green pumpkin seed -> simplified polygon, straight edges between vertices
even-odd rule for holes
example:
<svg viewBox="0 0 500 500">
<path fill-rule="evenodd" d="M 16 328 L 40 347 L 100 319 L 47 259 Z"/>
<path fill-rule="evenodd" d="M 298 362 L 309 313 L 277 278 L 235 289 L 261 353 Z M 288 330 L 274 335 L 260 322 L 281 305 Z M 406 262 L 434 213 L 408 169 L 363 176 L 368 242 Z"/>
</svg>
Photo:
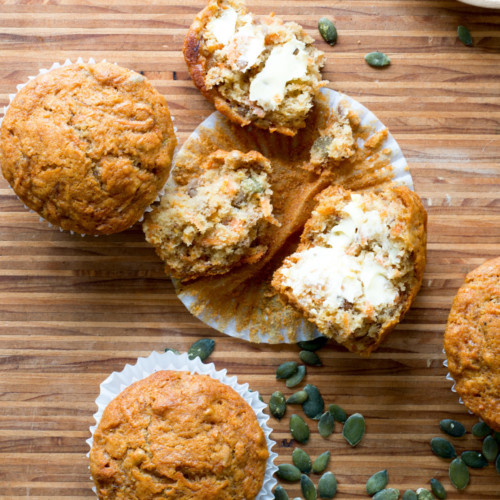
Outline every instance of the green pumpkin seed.
<svg viewBox="0 0 500 500">
<path fill-rule="evenodd" d="M 293 376 L 297 372 L 298 368 L 298 366 L 297 362 L 293 361 L 289 361 L 281 364 L 276 370 L 276 378 L 279 379 L 287 379 Z"/>
<path fill-rule="evenodd" d="M 290 418 L 289 422 L 289 426 L 292 436 L 297 442 L 301 443 L 305 443 L 308 441 L 310 434 L 310 430 L 306 422 L 299 415 L 293 414 Z"/>
<path fill-rule="evenodd" d="M 494 462 L 499 452 L 499 446 L 497 442 L 493 436 L 489 435 L 483 440 L 482 451 L 483 456 L 490 462 Z"/>
<path fill-rule="evenodd" d="M 365 60 L 370 66 L 380 68 L 380 67 L 384 67 L 390 65 L 390 61 L 389 57 L 385 54 L 381 52 L 372 52 L 365 55 Z"/>
<path fill-rule="evenodd" d="M 299 359 L 307 365 L 314 366 L 322 366 L 322 363 L 319 357 L 316 353 L 311 351 L 304 350 L 299 352 Z"/>
<path fill-rule="evenodd" d="M 286 491 L 281 485 L 277 485 L 274 491 L 274 499 L 277 500 L 289 500 L 289 497 Z"/>
<path fill-rule="evenodd" d="M 328 409 L 329 409 L 330 414 L 331 412 L 333 416 L 335 421 L 342 423 L 346 422 L 347 416 L 347 415 L 345 411 L 338 405 L 334 404 L 330 404 Z"/>
<path fill-rule="evenodd" d="M 289 464 L 279 464 L 277 474 L 279 478 L 291 482 L 295 482 L 300 480 L 301 474 L 299 469 L 293 465 Z"/>
<path fill-rule="evenodd" d="M 372 498 L 372 500 L 398 500 L 399 496 L 399 490 L 397 489 L 392 488 L 388 488 L 380 491 L 375 494 Z"/>
<path fill-rule="evenodd" d="M 208 358 L 213 351 L 215 346 L 215 342 L 213 339 L 205 338 L 199 340 L 192 344 L 188 351 L 188 359 L 192 360 L 198 357 L 203 361 Z"/>
<path fill-rule="evenodd" d="M 469 30 L 464 26 L 460 24 L 457 28 L 457 34 L 459 39 L 464 45 L 468 46 L 472 46 L 473 42 L 472 37 Z"/>
<path fill-rule="evenodd" d="M 321 477 L 318 483 L 318 494 L 320 498 L 324 498 L 329 499 L 333 498 L 336 494 L 337 490 L 337 482 L 336 478 L 332 472 L 325 472 Z"/>
<path fill-rule="evenodd" d="M 495 467 L 498 475 L 500 475 L 500 453 L 497 457 L 496 461 L 495 462 Z"/>
<path fill-rule="evenodd" d="M 279 420 L 283 417 L 286 411 L 286 405 L 285 398 L 282 392 L 276 390 L 271 396 L 269 402 L 269 408 L 270 412 L 273 416 Z"/>
<path fill-rule="evenodd" d="M 337 40 L 338 35 L 335 27 L 332 21 L 325 17 L 321 17 L 318 23 L 318 29 L 322 37 L 329 45 L 334 46 Z"/>
<path fill-rule="evenodd" d="M 368 480 L 366 484 L 366 490 L 369 495 L 373 495 L 381 490 L 385 488 L 388 482 L 388 475 L 387 470 L 381 470 L 372 475 Z"/>
<path fill-rule="evenodd" d="M 328 465 L 330 458 L 330 451 L 326 451 L 317 457 L 314 462 L 312 466 L 312 472 L 316 474 L 320 474 L 321 473 L 325 470 Z"/>
<path fill-rule="evenodd" d="M 172 352 L 173 354 L 180 355 L 180 351 L 176 350 L 178 349 L 172 348 L 165 348 L 164 352 Z"/>
<path fill-rule="evenodd" d="M 304 388 L 304 390 L 308 395 L 308 399 L 303 403 L 302 407 L 307 417 L 314 419 L 319 419 L 324 411 L 324 401 L 320 393 L 319 389 L 315 386 L 311 384 L 307 384 Z"/>
<path fill-rule="evenodd" d="M 466 465 L 461 458 L 455 458 L 451 463 L 449 469 L 449 475 L 451 482 L 455 488 L 460 490 L 464 489 L 467 485 L 469 481 L 469 473 L 468 469 Z"/>
<path fill-rule="evenodd" d="M 302 473 L 307 474 L 311 473 L 312 466 L 312 462 L 308 454 L 303 450 L 299 448 L 295 448 L 292 454 L 292 460 L 294 464 Z"/>
<path fill-rule="evenodd" d="M 308 393 L 303 390 L 296 392 L 289 397 L 286 401 L 287 404 L 301 404 L 305 402 L 308 398 Z"/>
<path fill-rule="evenodd" d="M 328 341 L 328 337 L 321 336 L 314 339 L 307 341 L 301 341 L 297 343 L 298 347 L 303 350 L 314 351 L 321 349 Z"/>
<path fill-rule="evenodd" d="M 317 498 L 317 494 L 316 489 L 312 481 L 308 476 L 303 474 L 301 477 L 300 481 L 302 493 L 304 497 L 305 500 L 316 500 Z"/>
<path fill-rule="evenodd" d="M 442 500 L 446 499 L 447 496 L 446 491 L 444 487 L 441 482 L 434 478 L 433 477 L 430 481 L 431 488 L 433 492 L 437 499 Z"/>
<path fill-rule="evenodd" d="M 438 456 L 442 458 L 453 458 L 457 456 L 455 449 L 451 442 L 446 439 L 438 437 L 434 437 L 436 438 L 432 438 L 430 443 L 432 451 Z"/>
<path fill-rule="evenodd" d="M 460 457 L 464 463 L 468 466 L 472 468 L 485 468 L 488 464 L 488 460 L 480 452 L 474 451 L 464 451 Z"/>
<path fill-rule="evenodd" d="M 465 427 L 459 422 L 455 420 L 449 419 L 443 419 L 440 423 L 440 427 L 442 431 L 454 437 L 461 437 L 465 435 L 466 431 Z"/>
<path fill-rule="evenodd" d="M 354 447 L 360 442 L 364 434 L 365 430 L 365 422 L 364 418 L 361 414 L 357 413 L 352 415 L 345 421 L 342 434 L 343 436 L 350 445 Z"/>
<path fill-rule="evenodd" d="M 412 490 L 409 489 L 405 491 L 405 492 L 403 495 L 402 500 L 418 500 L 417 494 Z"/>
<path fill-rule="evenodd" d="M 493 436 L 499 445 L 500 447 L 500 432 L 497 432 L 497 431 L 493 433 Z"/>
<path fill-rule="evenodd" d="M 420 488 L 416 490 L 417 496 L 417 500 L 435 500 L 435 498 L 432 493 L 428 490 L 424 488 Z"/>
<path fill-rule="evenodd" d="M 328 411 L 321 416 L 319 420 L 318 425 L 319 434 L 324 438 L 329 437 L 332 433 L 334 429 L 334 424 L 335 422 L 332 414 Z"/>
<path fill-rule="evenodd" d="M 492 432 L 490 427 L 485 423 L 481 421 L 481 422 L 476 423 L 472 428 L 472 433 L 475 437 L 482 438 L 483 438 Z"/>
<path fill-rule="evenodd" d="M 303 364 L 297 367 L 297 372 L 286 380 L 286 385 L 288 388 L 292 388 L 296 386 L 301 383 L 305 376 L 306 372 L 306 368 Z"/>
</svg>

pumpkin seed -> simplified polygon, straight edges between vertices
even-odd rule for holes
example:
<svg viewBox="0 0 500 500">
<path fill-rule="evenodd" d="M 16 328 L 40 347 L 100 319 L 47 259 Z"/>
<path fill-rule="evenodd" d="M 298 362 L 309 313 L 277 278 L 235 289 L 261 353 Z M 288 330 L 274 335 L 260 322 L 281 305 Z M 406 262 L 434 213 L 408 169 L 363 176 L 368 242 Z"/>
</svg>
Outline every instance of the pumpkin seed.
<svg viewBox="0 0 500 500">
<path fill-rule="evenodd" d="M 449 475 L 451 482 L 455 488 L 460 490 L 464 489 L 467 485 L 469 481 L 469 473 L 468 469 L 466 465 L 461 458 L 455 458 L 451 463 L 449 469 Z"/>
<path fill-rule="evenodd" d="M 498 475 L 500 475 L 500 453 L 497 457 L 496 461 L 495 462 L 495 467 Z"/>
<path fill-rule="evenodd" d="M 307 384 L 304 388 L 304 390 L 308 395 L 308 399 L 303 403 L 302 407 L 307 417 L 314 419 L 319 419 L 323 413 L 324 409 L 324 401 L 320 393 L 319 389 L 315 386 L 311 384 Z"/>
<path fill-rule="evenodd" d="M 337 40 L 338 35 L 336 28 L 331 20 L 325 17 L 319 19 L 318 25 L 318 29 L 322 37 L 329 45 L 334 46 Z"/>
<path fill-rule="evenodd" d="M 365 60 L 370 66 L 375 67 L 384 67 L 390 65 L 390 61 L 389 57 L 385 54 L 381 52 L 372 52 L 365 55 Z"/>
<path fill-rule="evenodd" d="M 277 485 L 274 491 L 274 499 L 277 500 L 289 500 L 289 497 L 286 491 L 281 485 Z"/>
<path fill-rule="evenodd" d="M 320 474 L 321 473 L 325 470 L 328 465 L 330 458 L 330 451 L 325 451 L 325 452 L 319 455 L 315 460 L 312 466 L 312 472 L 316 474 Z"/>
<path fill-rule="evenodd" d="M 299 448 L 295 448 L 292 454 L 292 459 L 293 463 L 302 473 L 307 474 L 311 473 L 312 466 L 312 462 L 308 454 L 303 450 Z"/>
<path fill-rule="evenodd" d="M 466 432 L 465 426 L 459 422 L 455 420 L 449 419 L 443 419 L 440 423 L 440 427 L 442 431 L 454 437 L 462 437 Z"/>
<path fill-rule="evenodd" d="M 472 468 L 485 468 L 488 464 L 488 460 L 480 452 L 474 451 L 463 451 L 460 457 L 464 463 L 468 466 Z"/>
<path fill-rule="evenodd" d="M 388 475 L 387 470 L 381 470 L 372 475 L 368 480 L 366 484 L 366 490 L 369 495 L 373 495 L 379 491 L 385 488 L 388 482 Z"/>
<path fill-rule="evenodd" d="M 269 409 L 272 415 L 279 420 L 283 417 L 286 411 L 286 405 L 285 398 L 282 392 L 276 390 L 271 396 L 269 400 Z"/>
<path fill-rule="evenodd" d="M 305 350 L 301 350 L 299 354 L 299 359 L 307 365 L 314 366 L 322 366 L 322 363 L 319 357 L 315 352 Z"/>
<path fill-rule="evenodd" d="M 349 444 L 354 447 L 360 442 L 364 434 L 365 430 L 365 421 L 363 415 L 356 413 L 352 415 L 345 421 L 342 434 Z"/>
<path fill-rule="evenodd" d="M 417 496 L 417 500 L 435 500 L 435 498 L 432 493 L 428 490 L 424 488 L 420 488 L 416 490 Z"/>
<path fill-rule="evenodd" d="M 325 472 L 321 477 L 318 483 L 318 493 L 320 498 L 324 498 L 329 499 L 333 498 L 336 494 L 337 490 L 337 482 L 336 478 L 332 472 Z"/>
<path fill-rule="evenodd" d="M 303 390 L 296 392 L 289 397 L 286 401 L 287 404 L 301 404 L 305 402 L 308 398 L 308 393 Z"/>
<path fill-rule="evenodd" d="M 388 488 L 380 491 L 375 494 L 372 498 L 372 500 L 398 500 L 399 496 L 399 490 L 397 489 L 392 488 Z"/>
<path fill-rule="evenodd" d="M 402 500 L 418 500 L 417 494 L 412 490 L 409 489 L 405 491 L 405 492 L 403 495 Z"/>
<path fill-rule="evenodd" d="M 314 351 L 318 350 L 324 346 L 327 342 L 329 338 L 322 336 L 321 336 L 314 339 L 307 341 L 301 341 L 297 343 L 298 347 L 303 350 Z"/>
<path fill-rule="evenodd" d="M 481 421 L 477 423 L 472 427 L 472 433 L 475 437 L 482 438 L 486 436 L 492 432 L 490 427 L 485 423 Z"/>
<path fill-rule="evenodd" d="M 446 499 L 447 496 L 446 491 L 444 487 L 441 482 L 434 478 L 430 479 L 430 483 L 432 491 L 437 498 L 437 499 L 442 500 Z"/>
<path fill-rule="evenodd" d="M 276 370 L 276 378 L 279 379 L 287 379 L 293 376 L 297 372 L 298 368 L 298 366 L 297 362 L 293 361 L 289 361 L 281 364 Z"/>
<path fill-rule="evenodd" d="M 335 421 L 342 423 L 346 422 L 347 416 L 347 415 L 345 411 L 338 405 L 334 404 L 330 404 L 329 407 L 329 411 L 333 416 Z"/>
<path fill-rule="evenodd" d="M 296 466 L 289 464 L 279 464 L 277 474 L 280 479 L 292 482 L 300 481 L 301 474 L 300 470 Z"/>
<path fill-rule="evenodd" d="M 172 352 L 173 354 L 180 355 L 180 351 L 176 350 L 178 349 L 172 348 L 165 348 L 164 352 Z"/>
<path fill-rule="evenodd" d="M 499 446 L 497 442 L 493 436 L 489 435 L 483 440 L 482 451 L 483 456 L 490 462 L 494 462 L 499 452 Z"/>
<path fill-rule="evenodd" d="M 305 376 L 306 372 L 306 368 L 303 364 L 297 367 L 297 372 L 286 380 L 286 385 L 288 388 L 292 388 L 301 383 Z"/>
<path fill-rule="evenodd" d="M 299 415 L 293 414 L 290 418 L 289 422 L 289 426 L 292 436 L 297 442 L 301 443 L 305 443 L 308 441 L 310 434 L 310 430 L 306 422 Z"/>
<path fill-rule="evenodd" d="M 332 433 L 334 429 L 334 424 L 335 422 L 332 414 L 328 411 L 321 416 L 319 420 L 318 425 L 319 434 L 324 438 L 329 437 Z"/>
<path fill-rule="evenodd" d="M 493 434 L 493 436 L 499 445 L 500 445 L 500 432 L 495 431 Z"/>
<path fill-rule="evenodd" d="M 317 498 L 317 494 L 316 489 L 312 481 L 308 476 L 303 474 L 300 479 L 301 489 L 305 500 L 316 500 Z"/>
<path fill-rule="evenodd" d="M 469 46 L 473 46 L 473 41 L 469 29 L 462 25 L 457 26 L 457 34 L 459 39 L 464 45 Z"/>
<path fill-rule="evenodd" d="M 446 439 L 438 437 L 434 437 L 436 438 L 432 438 L 430 443 L 432 451 L 438 456 L 442 458 L 453 458 L 457 456 L 455 449 L 451 442 Z"/>
<path fill-rule="evenodd" d="M 213 339 L 205 338 L 199 340 L 192 344 L 188 351 L 188 359 L 192 360 L 198 357 L 203 361 L 208 358 L 213 351 L 215 346 L 215 342 Z"/>
</svg>

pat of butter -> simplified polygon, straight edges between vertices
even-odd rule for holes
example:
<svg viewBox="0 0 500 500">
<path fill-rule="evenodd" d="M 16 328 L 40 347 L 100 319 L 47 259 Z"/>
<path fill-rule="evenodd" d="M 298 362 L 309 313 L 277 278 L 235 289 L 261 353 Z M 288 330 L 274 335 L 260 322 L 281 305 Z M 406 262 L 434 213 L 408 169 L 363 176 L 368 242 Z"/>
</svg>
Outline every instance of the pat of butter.
<svg viewBox="0 0 500 500">
<path fill-rule="evenodd" d="M 237 31 L 234 37 L 234 41 L 236 45 L 236 49 L 238 53 L 237 64 L 241 71 L 245 72 L 253 66 L 257 61 L 260 55 L 265 50 L 265 37 L 261 28 L 251 24 L 245 24 Z"/>
<path fill-rule="evenodd" d="M 233 37 L 235 32 L 237 17 L 237 13 L 233 8 L 228 8 L 223 10 L 220 16 L 213 19 L 207 24 L 206 29 L 214 35 L 218 43 L 226 45 Z"/>
</svg>

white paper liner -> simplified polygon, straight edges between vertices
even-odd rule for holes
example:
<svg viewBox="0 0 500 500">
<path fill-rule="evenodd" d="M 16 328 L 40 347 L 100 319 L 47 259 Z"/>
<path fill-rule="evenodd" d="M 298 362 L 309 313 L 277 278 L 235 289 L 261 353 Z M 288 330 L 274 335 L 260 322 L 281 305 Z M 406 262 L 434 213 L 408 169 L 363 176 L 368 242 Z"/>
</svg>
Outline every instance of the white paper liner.
<svg viewBox="0 0 500 500">
<path fill-rule="evenodd" d="M 449 372 L 448 372 L 444 378 L 452 383 L 451 391 L 455 393 L 457 393 L 456 388 L 456 382 Z M 446 358 L 443 362 L 443 367 L 444 365 L 447 369 L 448 367 L 448 361 Z M 461 397 L 459 395 L 458 399 L 459 403 L 465 406 L 465 405 Z M 467 408 L 466 408 L 469 414 L 473 415 L 473 412 Z M 446 356 L 446 353 L 444 349 L 442 351 Z"/>
<path fill-rule="evenodd" d="M 163 353 L 153 352 L 147 357 L 138 358 L 136 365 L 126 364 L 122 372 L 114 372 L 105 379 L 100 385 L 100 393 L 96 401 L 98 409 L 94 416 L 96 424 L 90 427 L 91 437 L 86 441 L 91 450 L 93 442 L 93 435 L 99 423 L 105 408 L 116 396 L 133 383 L 161 370 L 183 371 L 206 375 L 227 385 L 237 392 L 251 407 L 255 413 L 259 424 L 264 432 L 269 453 L 262 487 L 255 500 L 269 500 L 275 498 L 271 490 L 277 482 L 273 474 L 279 469 L 273 462 L 278 455 L 271 449 L 276 443 L 270 437 L 272 430 L 267 424 L 270 417 L 263 412 L 267 405 L 260 401 L 258 392 L 251 391 L 248 384 L 238 384 L 236 376 L 228 376 L 226 368 L 218 371 L 213 363 L 203 363 L 199 357 L 189 360 L 187 353 L 178 355 L 170 351 Z M 95 485 L 92 489 L 96 493 Z"/>
</svg>

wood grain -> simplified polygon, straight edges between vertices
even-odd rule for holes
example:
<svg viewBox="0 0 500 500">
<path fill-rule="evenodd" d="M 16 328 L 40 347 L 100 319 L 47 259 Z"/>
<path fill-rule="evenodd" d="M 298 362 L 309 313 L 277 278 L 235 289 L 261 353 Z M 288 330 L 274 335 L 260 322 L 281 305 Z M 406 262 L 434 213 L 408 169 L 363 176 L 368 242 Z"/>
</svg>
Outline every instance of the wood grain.
<svg viewBox="0 0 500 500">
<path fill-rule="evenodd" d="M 338 499 L 366 498 L 365 481 L 376 471 L 387 467 L 391 486 L 399 489 L 428 487 L 431 476 L 443 481 L 450 499 L 500 499 L 500 478 L 491 466 L 471 472 L 471 483 L 464 493 L 455 492 L 448 479 L 447 462 L 432 455 L 428 440 L 440 434 L 439 421 L 446 417 L 461 419 L 468 429 L 478 420 L 464 409 L 450 389 L 443 364 L 442 337 L 451 302 L 466 273 L 486 259 L 500 255 L 500 11 L 481 9 L 451 0 L 254 0 L 247 3 L 256 14 L 275 13 L 302 24 L 328 55 L 324 75 L 334 89 L 345 92 L 372 110 L 391 130 L 409 162 L 415 185 L 429 213 L 428 263 L 423 288 L 405 320 L 371 359 L 361 359 L 332 344 L 320 352 L 325 366 L 308 370 L 307 382 L 318 385 L 327 403 L 338 402 L 348 413 L 363 412 L 368 430 L 361 444 L 353 450 L 342 439 L 339 425 L 329 440 L 323 440 L 315 429 L 306 450 L 314 457 L 328 448 L 333 453 L 329 468 L 338 476 Z M 144 240 L 140 225 L 116 236 L 83 238 L 57 231 L 26 210 L 1 178 L 0 191 L 0 499 L 30 498 L 40 500 L 93 498 L 86 455 L 89 432 L 100 383 L 112 372 L 155 350 L 173 347 L 183 351 L 204 335 L 216 338 L 216 349 L 210 360 L 268 398 L 272 392 L 285 386 L 274 379 L 275 368 L 284 360 L 299 359 L 296 346 L 255 345 L 219 334 L 192 317 L 179 302 L 158 258 Z M 161 0 L 0 1 L 0 106 L 6 105 L 17 84 L 56 61 L 79 58 L 106 59 L 144 73 L 165 96 L 176 120 L 181 143 L 212 109 L 191 84 L 181 53 L 183 37 L 195 13 L 204 6 L 203 0 Z M 280 422 L 270 419 L 280 463 L 289 462 L 293 447 L 285 418 Z M 322 42 L 315 28 L 318 18 L 330 15 L 339 31 L 338 44 L 332 48 Z M 363 54 L 375 50 L 387 51 L 392 61 L 391 67 L 379 71 L 365 65 Z M 458 23 L 466 25 L 474 37 L 474 48 L 464 47 L 455 36 Z M 469 434 L 457 442 L 457 450 L 478 449 L 480 443 Z M 297 485 L 286 486 L 291 498 L 301 494 Z"/>
</svg>

